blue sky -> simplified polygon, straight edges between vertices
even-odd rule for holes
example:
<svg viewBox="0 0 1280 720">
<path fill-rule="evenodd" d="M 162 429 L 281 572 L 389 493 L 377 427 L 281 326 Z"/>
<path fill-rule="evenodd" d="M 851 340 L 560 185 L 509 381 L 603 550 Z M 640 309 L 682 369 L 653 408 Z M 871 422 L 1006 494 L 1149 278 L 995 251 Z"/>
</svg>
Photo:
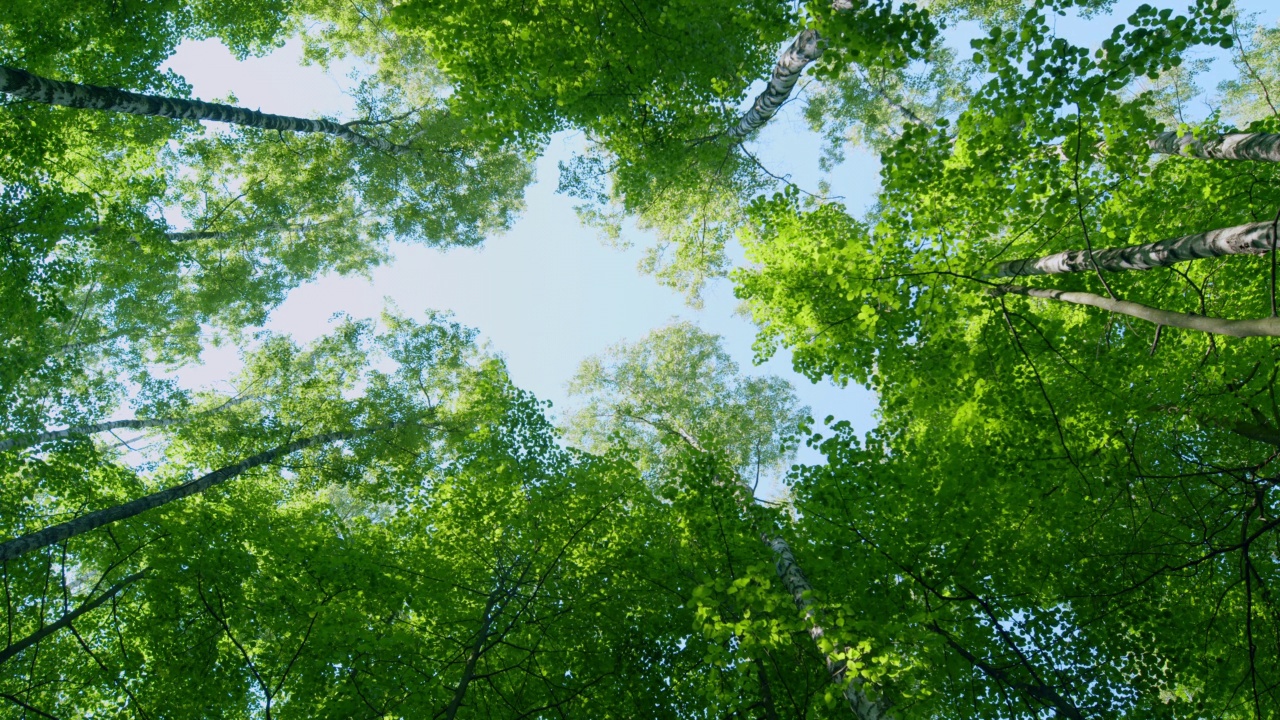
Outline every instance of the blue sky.
<svg viewBox="0 0 1280 720">
<path fill-rule="evenodd" d="M 830 415 L 849 420 L 862 432 L 874 426 L 875 395 L 860 388 L 838 388 L 828 383 L 813 384 L 792 372 L 785 352 L 761 367 L 752 367 L 753 325 L 735 313 L 736 303 L 727 281 L 710 288 L 703 310 L 691 310 L 678 295 L 635 270 L 639 252 L 608 248 L 578 222 L 570 198 L 556 194 L 559 161 L 568 159 L 582 139 L 575 134 L 556 135 L 537 164 L 537 181 L 526 192 L 527 211 L 509 232 L 488 239 L 482 248 L 441 250 L 397 244 L 394 261 L 374 271 L 371 279 L 326 277 L 295 290 L 271 318 L 269 327 L 306 341 L 325 332 L 334 313 L 346 312 L 358 317 L 377 316 L 388 300 L 410 315 L 428 308 L 452 311 L 460 321 L 479 329 L 491 348 L 505 356 L 515 382 L 560 407 L 566 406 L 565 385 L 582 359 L 622 340 L 633 340 L 674 319 L 687 319 L 723 337 L 729 351 L 747 373 L 779 375 L 791 381 L 816 418 Z M 184 42 L 168 65 L 191 83 L 195 98 L 218 99 L 234 94 L 238 104 L 274 113 L 307 116 L 322 114 L 350 118 L 351 103 L 343 90 L 354 83 L 299 64 L 300 46 L 294 41 L 267 57 L 238 62 L 216 41 Z M 752 151 L 777 175 L 789 174 L 799 186 L 815 190 L 821 178 L 855 210 L 872 199 L 879 178 L 876 158 L 855 150 L 831 175 L 821 176 L 817 166 L 819 139 L 807 129 L 794 104 L 785 108 L 761 135 Z M 1056 30 L 1080 43 L 1096 44 L 1141 2 L 1124 0 L 1105 16 L 1091 19 L 1059 18 Z M 225 378 L 236 357 L 228 351 L 209 352 L 205 371 L 188 377 Z M 975 28 L 959 28 L 950 34 L 953 43 L 965 47 Z M 1274 13 L 1265 0 L 1238 3 L 1247 11 Z M 1206 87 L 1225 76 L 1229 64 L 1220 61 Z M 817 462 L 816 454 L 804 451 L 800 460 Z M 637 245 L 644 246 L 643 234 L 633 229 Z"/>
<path fill-rule="evenodd" d="M 682 297 L 637 271 L 640 250 L 622 251 L 606 246 L 578 222 L 571 198 L 556 194 L 559 161 L 568 159 L 583 140 L 575 133 L 555 135 L 537 165 L 537 181 L 526 190 L 526 210 L 511 231 L 489 238 L 481 248 L 441 250 L 403 244 L 394 246 L 394 261 L 374 271 L 371 279 L 326 277 L 295 290 L 273 315 L 267 327 L 306 340 L 325 333 L 335 312 L 346 312 L 358 317 L 377 316 L 388 300 L 410 315 L 428 308 L 452 311 L 459 321 L 479 329 L 491 348 L 505 356 L 515 383 L 560 407 L 566 407 L 566 384 L 583 359 L 621 341 L 633 341 L 674 319 L 690 320 L 724 338 L 726 347 L 745 372 L 785 376 L 818 419 L 832 414 L 865 430 L 873 426 L 874 395 L 860 387 L 838 388 L 829 383 L 813 384 L 791 371 L 789 355 L 780 355 L 762 367 L 752 367 L 753 325 L 735 312 L 737 302 L 727 281 L 712 286 L 700 311 L 686 307 Z M 268 57 L 238 62 L 216 41 L 185 42 L 168 65 L 191 83 L 193 96 L 211 100 L 234 94 L 239 105 L 279 114 L 350 116 L 350 101 L 342 92 L 351 82 L 299 64 L 300 46 L 293 42 Z M 791 173 L 800 186 L 817 190 L 819 142 L 794 111 L 778 117 L 758 143 L 758 156 L 775 174 Z M 872 197 L 879 170 L 874 157 L 851 153 L 850 160 L 830 178 L 834 193 L 851 199 Z M 208 352 L 206 369 L 197 375 L 203 380 L 226 377 L 236 358 L 230 351 Z M 644 246 L 643 232 L 633 229 L 637 245 Z"/>
</svg>

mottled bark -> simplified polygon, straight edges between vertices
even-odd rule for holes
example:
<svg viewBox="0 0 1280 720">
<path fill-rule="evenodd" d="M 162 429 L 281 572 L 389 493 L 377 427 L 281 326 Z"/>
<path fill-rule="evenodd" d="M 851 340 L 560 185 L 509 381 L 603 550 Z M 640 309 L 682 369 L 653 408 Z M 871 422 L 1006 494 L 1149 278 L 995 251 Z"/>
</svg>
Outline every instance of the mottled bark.
<svg viewBox="0 0 1280 720">
<path fill-rule="evenodd" d="M 483 652 L 490 636 L 495 609 L 503 592 L 501 584 L 488 597 L 482 618 L 481 626 L 476 638 L 468 654 L 459 683 L 449 704 L 444 711 L 443 716 L 444 720 L 455 720 L 457 714 L 463 703 L 467 689 L 475 674 L 475 668 Z"/>
<path fill-rule="evenodd" d="M 267 464 L 296 451 L 363 435 L 371 430 L 330 432 L 297 440 L 250 457 L 240 462 L 209 473 L 190 481 L 114 507 L 88 513 L 72 520 L 4 542 L 0 544 L 0 561 L 12 559 L 40 548 L 46 547 L 120 520 L 130 518 L 150 510 L 204 491 L 238 476 L 251 469 Z"/>
<path fill-rule="evenodd" d="M 35 75 L 20 69 L 0 65 L 0 92 L 30 101 L 59 106 L 183 120 L 205 120 L 278 131 L 330 134 L 361 146 L 392 153 L 412 152 L 410 148 L 354 132 L 349 126 L 328 120 L 275 115 L 227 105 L 186 99 L 135 93 L 114 88 L 54 80 Z"/>
<path fill-rule="evenodd" d="M 1280 134 L 1270 133 L 1233 133 L 1216 136 L 1206 141 L 1197 140 L 1191 133 L 1180 136 L 1173 131 L 1160 134 L 1148 143 L 1150 148 L 1157 153 L 1181 155 L 1206 159 L 1220 159 L 1280 162 Z"/>
<path fill-rule="evenodd" d="M 255 396 L 246 396 L 226 401 L 217 407 L 188 417 L 178 418 L 132 419 L 117 420 L 88 425 L 77 426 L 0 440 L 0 452 L 17 447 L 24 448 L 73 436 L 96 434 L 118 429 L 138 430 L 167 427 L 189 421 L 207 414 L 218 412 L 226 408 L 254 399 Z"/>
<path fill-rule="evenodd" d="M 781 538 L 771 538 L 766 535 L 761 538 L 774 552 L 777 575 L 808 623 L 810 637 L 819 644 L 825 633 L 818 610 L 808 598 L 812 588 L 797 562 L 788 544 Z M 863 691 L 864 681 L 859 677 L 845 685 L 844 695 L 855 716 L 861 720 L 880 720 L 888 717 L 887 708 L 879 702 L 870 700 Z M 844 684 L 847 667 L 845 661 L 826 654 L 825 660 L 828 671 L 834 681 Z"/>
<path fill-rule="evenodd" d="M 1280 337 L 1280 318 L 1274 317 L 1244 320 L 1231 320 L 1162 310 L 1138 303 L 1104 297 L 1091 293 L 1027 287 L 1012 285 L 1002 285 L 991 288 L 991 293 L 998 296 L 1006 293 L 1053 300 L 1094 307 L 1144 320 L 1158 325 L 1196 330 L 1212 334 L 1236 337 L 1250 337 L 1261 336 Z"/>
<path fill-rule="evenodd" d="M 995 276 L 1008 277 L 1094 271 L 1094 262 L 1099 270 L 1117 271 L 1144 270 L 1170 266 L 1178 263 L 1205 258 L 1244 254 L 1262 255 L 1272 251 L 1276 242 L 1274 222 L 1258 222 L 1239 226 L 1215 230 L 1151 243 L 1095 250 L 1092 254 L 1092 264 L 1087 250 L 1072 250 L 1042 257 L 1005 262 L 997 266 Z"/>
<path fill-rule="evenodd" d="M 779 58 L 766 89 L 756 98 L 751 108 L 742 116 L 737 124 L 729 133 L 730 137 L 741 140 L 765 125 L 788 99 L 805 68 L 822 55 L 822 40 L 817 30 L 805 29 Z"/>
<path fill-rule="evenodd" d="M 28 636 L 0 650 L 0 665 L 12 657 L 52 635 L 60 630 L 69 626 L 77 619 L 96 608 L 117 595 L 125 588 L 143 577 L 148 572 L 144 570 L 126 577 L 95 598 L 85 602 L 75 609 L 65 614 L 55 622 L 45 626 Z"/>
</svg>

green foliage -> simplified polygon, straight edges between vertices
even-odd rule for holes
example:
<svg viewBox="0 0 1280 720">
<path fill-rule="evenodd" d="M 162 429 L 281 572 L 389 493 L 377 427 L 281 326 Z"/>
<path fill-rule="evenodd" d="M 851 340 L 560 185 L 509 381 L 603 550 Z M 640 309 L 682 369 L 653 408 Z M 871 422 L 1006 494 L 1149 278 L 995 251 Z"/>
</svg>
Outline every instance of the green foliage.
<svg viewBox="0 0 1280 720">
<path fill-rule="evenodd" d="M 861 441 L 846 423 L 810 440 L 827 455 L 827 464 L 795 472 L 793 494 L 813 546 L 796 550 L 805 568 L 851 580 L 829 590 L 895 669 L 884 685 L 908 716 L 999 716 L 1271 717 L 1276 691 L 1265 680 L 1280 659 L 1261 639 L 1274 637 L 1273 567 L 1256 559 L 1274 554 L 1273 456 L 1280 417 L 1272 403 L 1274 348 L 1264 340 L 1234 340 L 1163 329 L 1052 301 L 1002 299 L 987 293 L 997 261 L 1152 241 L 1274 218 L 1271 165 L 1151 158 L 1145 142 L 1163 127 L 1170 106 L 1156 91 L 1124 96 L 1146 74 L 1176 73 L 1185 49 L 1199 43 L 1232 44 L 1219 8 L 1203 4 L 1185 18 L 1144 6 L 1093 55 L 1050 34 L 1045 19 L 1032 11 L 1014 33 L 995 25 L 977 47 L 991 77 L 954 122 L 906 126 L 884 159 L 884 189 L 873 212 L 858 220 L 837 204 L 803 204 L 793 191 L 752 204 L 753 229 L 745 239 L 752 266 L 737 271 L 738 291 L 763 329 L 757 349 L 764 356 L 785 343 L 806 375 L 871 386 L 880 394 L 880 427 Z M 1262 317 L 1272 313 L 1271 258 L 1234 255 L 1145 272 L 1091 272 L 1017 279 L 1026 284 L 1107 294 L 1161 308 L 1217 317 Z M 1212 117 L 1202 133 L 1227 130 Z"/>
<path fill-rule="evenodd" d="M 442 71 L 460 86 L 451 102 L 462 113 L 488 121 L 475 132 L 505 135 L 513 133 L 536 139 L 568 125 L 617 142 L 626 138 L 662 143 L 664 138 L 694 138 L 732 117 L 715 106 L 725 102 L 736 104 L 748 84 L 773 62 L 772 45 L 783 38 L 792 18 L 782 4 L 760 2 L 725 7 L 677 0 L 648 1 L 623 7 L 593 0 L 553 0 L 535 3 L 405 3 L 395 8 L 396 23 L 405 31 L 423 35 Z"/>
<path fill-rule="evenodd" d="M 601 357 L 586 359 L 570 384 L 570 393 L 581 397 L 581 404 L 566 421 L 569 439 L 588 450 L 602 452 L 621 446 L 635 453 L 640 469 L 658 471 L 667 457 L 692 450 L 716 454 L 744 479 L 779 472 L 792 455 L 797 443 L 797 428 L 809 409 L 800 407 L 788 382 L 776 377 L 740 377 L 737 366 L 720 345 L 720 339 L 685 322 L 656 330 L 634 345 L 617 345 Z"/>
<path fill-rule="evenodd" d="M 1146 142 L 1158 131 L 1279 130 L 1268 89 L 1280 74 L 1273 29 L 1238 23 L 1218 0 L 1200 0 L 1184 13 L 1142 5 L 1095 50 L 1056 35 L 1054 15 L 1104 11 L 1107 2 L 965 2 L 718 6 L 674 0 L 611 7 L 588 0 L 494 3 L 309 2 L 21 4 L 0 21 L 0 61 L 56 77 L 180 95 L 188 89 L 156 69 L 183 38 L 220 37 L 243 57 L 300 32 L 309 61 L 359 63 L 356 128 L 413 150 L 387 155 L 326 138 L 202 132 L 171 122 L 8 103 L 0 114 L 0 439 L 0 534 L 11 539 L 178 485 L 306 437 L 347 433 L 241 472 L 203 491 L 5 562 L 6 648 L 0 650 L 0 701 L 31 717 L 847 717 L 845 691 L 874 699 L 894 717 L 1275 717 L 1278 702 L 1276 448 L 1280 446 L 1276 348 L 1269 342 L 1157 329 L 1079 306 L 991 293 L 995 263 L 1063 251 L 1141 243 L 1274 218 L 1280 180 L 1269 164 L 1152 157 Z M 660 236 L 641 267 L 696 299 L 706 280 L 731 272 L 729 242 L 741 238 L 749 264 L 730 273 L 759 328 L 760 358 L 787 346 L 808 378 L 861 383 L 880 395 L 879 427 L 862 436 L 834 418 L 807 440 L 827 462 L 790 469 L 780 502 L 756 501 L 759 479 L 783 475 L 809 422 L 786 381 L 742 375 L 714 336 L 680 323 L 586 361 L 570 389 L 582 400 L 560 436 L 536 401 L 448 315 L 345 320 L 310 346 L 254 331 L 291 289 L 324 273 L 360 273 L 385 260 L 390 239 L 472 246 L 514 222 L 534 151 L 553 131 L 583 131 L 587 151 L 562 168 L 561 190 L 582 201 L 581 217 L 621 245 L 629 222 Z M 848 138 L 881 152 L 883 190 L 866 216 L 777 184 L 727 129 L 783 42 L 806 22 L 827 38 L 806 113 L 837 162 Z M 1185 313 L 1237 319 L 1274 315 L 1274 258 L 1247 254 L 1152 270 L 1019 278 L 1027 286 L 1091 292 Z M 247 347 L 231 392 L 186 392 L 160 367 L 195 359 L 211 331 Z M 1192 128 L 1183 117 L 1198 72 L 1188 53 L 1203 45 L 1235 50 L 1239 78 L 1221 86 L 1222 108 Z M 942 26 L 959 19 L 983 28 L 970 61 L 940 45 Z M 135 430 L 101 431 L 132 405 Z"/>
<path fill-rule="evenodd" d="M 531 180 L 530 157 L 513 147 L 467 139 L 464 120 L 442 106 L 448 89 L 431 73 L 415 75 L 402 65 L 398 74 L 374 72 L 356 90 L 362 132 L 415 148 L 393 156 L 330 138 L 288 137 L 257 132 L 200 133 L 179 123 L 15 102 L 3 107 L 3 199 L 6 280 L 0 291 L 5 323 L 13 322 L 14 353 L 0 372 L 0 397 L 10 398 L 0 416 L 0 428 L 30 431 L 57 418 L 72 424 L 103 402 L 110 402 L 152 362 L 175 363 L 195 359 L 210 334 L 233 337 L 262 323 L 291 289 L 327 273 L 364 273 L 386 258 L 390 237 L 438 246 L 477 245 L 486 234 L 507 228 L 521 207 L 523 187 Z M 155 37 L 139 30 L 132 46 L 113 46 L 104 30 L 94 51 L 111 59 L 100 63 L 67 49 L 74 37 L 53 37 L 22 12 L 10 18 L 15 47 L 26 53 L 4 60 L 59 77 L 180 95 L 189 92 L 180 79 L 154 71 L 182 37 L 202 37 L 226 30 L 226 40 L 239 54 L 268 47 L 281 36 L 285 7 L 274 3 L 228 4 L 171 4 L 145 8 L 115 8 L 140 24 L 155 23 Z M 371 51 L 336 32 L 328 49 L 331 57 Z M 110 11 L 85 11 L 86 28 L 120 19 Z M 169 227 L 165 213 L 185 216 L 190 229 Z M 94 401 L 73 400 L 59 388 L 75 386 Z"/>
</svg>

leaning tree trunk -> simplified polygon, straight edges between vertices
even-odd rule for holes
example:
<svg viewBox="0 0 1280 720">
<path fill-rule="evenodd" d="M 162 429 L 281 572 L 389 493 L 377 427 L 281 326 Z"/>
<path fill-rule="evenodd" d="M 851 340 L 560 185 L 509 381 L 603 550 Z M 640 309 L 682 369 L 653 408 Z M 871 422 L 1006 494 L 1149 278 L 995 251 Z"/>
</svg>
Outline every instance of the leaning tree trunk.
<svg viewBox="0 0 1280 720">
<path fill-rule="evenodd" d="M 127 576 L 97 597 L 83 603 L 74 610 L 66 613 L 58 620 L 41 628 L 30 635 L 0 650 L 0 665 L 22 651 L 38 643 L 47 637 L 70 625 L 79 618 L 113 598 L 128 586 L 145 576 L 147 570 Z"/>
<path fill-rule="evenodd" d="M 462 706 L 469 685 L 474 678 L 477 664 L 491 635 L 492 624 L 500 596 L 503 591 L 502 585 L 498 584 L 488 597 L 482 617 L 482 622 L 476 638 L 468 654 L 459 683 L 456 688 L 450 703 L 443 712 L 443 720 L 455 720 L 458 712 Z"/>
<path fill-rule="evenodd" d="M 0 440 L 0 452 L 17 447 L 29 447 L 73 436 L 95 434 L 120 429 L 138 430 L 167 427 L 186 421 L 188 418 L 157 418 L 155 419 L 133 419 L 110 421 L 91 425 L 71 427 L 66 429 L 50 431 Z"/>
<path fill-rule="evenodd" d="M 809 625 L 809 634 L 816 644 L 820 644 L 825 632 L 821 624 L 818 608 L 814 607 L 809 597 L 812 588 L 785 540 L 779 537 L 772 538 L 762 534 L 762 540 L 770 547 L 776 558 L 776 569 L 778 577 Z M 858 677 L 844 685 L 844 696 L 855 716 L 860 720 L 880 720 L 888 717 L 886 708 L 879 702 L 870 700 L 863 691 L 865 682 Z M 844 684 L 848 668 L 845 660 L 836 658 L 824 653 L 827 670 L 834 681 Z"/>
<path fill-rule="evenodd" d="M 392 153 L 412 152 L 409 147 L 355 133 L 346 125 L 328 120 L 275 115 L 227 105 L 186 99 L 135 93 L 114 88 L 52 80 L 16 68 L 0 65 L 0 92 L 34 102 L 66 107 L 186 120 L 209 120 L 268 130 L 330 134 L 361 146 Z"/>
<path fill-rule="evenodd" d="M 1094 250 L 1091 259 L 1087 250 L 1074 250 L 1041 257 L 1004 262 L 997 266 L 995 276 L 1009 277 L 1095 271 L 1095 263 L 1097 269 L 1113 271 L 1145 270 L 1163 267 L 1198 259 L 1243 254 L 1265 254 L 1276 249 L 1275 222 L 1258 222 L 1144 244 Z"/>
<path fill-rule="evenodd" d="M 1028 287 L 1015 285 L 1000 285 L 989 288 L 992 295 L 1015 294 L 1095 307 L 1151 322 L 1157 325 L 1196 330 L 1212 334 L 1236 337 L 1255 337 L 1259 336 L 1280 337 L 1280 317 L 1240 320 L 1232 320 L 1163 310 L 1138 303 L 1100 296 L 1092 293 Z"/>
<path fill-rule="evenodd" d="M 1195 157 L 1207 159 L 1220 159 L 1280 162 L 1280 134 L 1270 133 L 1233 133 L 1216 136 L 1206 141 L 1199 140 L 1190 134 L 1180 136 L 1174 132 L 1164 132 L 1148 143 L 1153 152 Z"/>
<path fill-rule="evenodd" d="M 19 436 L 0 440 L 0 452 L 14 448 L 24 448 L 73 436 L 90 435 L 119 429 L 140 430 L 166 427 L 190 421 L 207 414 L 215 413 L 255 398 L 255 396 L 245 396 L 240 398 L 231 399 L 212 409 L 181 418 L 126 419 L 72 427 Z"/>
<path fill-rule="evenodd" d="M 730 137 L 740 140 L 764 126 L 788 99 L 805 68 L 822 55 L 822 38 L 816 30 L 806 28 L 783 53 L 777 63 L 767 87 L 755 100 L 751 108 L 742 116 L 737 124 L 729 133 Z"/>
<path fill-rule="evenodd" d="M 368 434 L 371 430 L 324 433 L 291 442 L 253 456 L 233 465 L 222 468 L 185 483 L 113 507 L 91 512 L 64 523 L 0 543 L 0 561 L 12 559 L 40 548 L 55 544 L 119 520 L 130 518 L 150 510 L 204 491 L 240 475 L 249 470 L 266 464 L 299 450 Z"/>
</svg>

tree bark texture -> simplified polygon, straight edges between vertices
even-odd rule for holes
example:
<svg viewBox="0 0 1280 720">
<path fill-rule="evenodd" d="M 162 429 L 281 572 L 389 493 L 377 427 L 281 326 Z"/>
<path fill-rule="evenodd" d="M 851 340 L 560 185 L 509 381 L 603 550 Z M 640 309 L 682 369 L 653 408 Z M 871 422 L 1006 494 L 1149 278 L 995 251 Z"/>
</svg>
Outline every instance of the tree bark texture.
<svg viewBox="0 0 1280 720">
<path fill-rule="evenodd" d="M 1173 131 L 1160 134 L 1148 143 L 1153 152 L 1168 154 L 1181 155 L 1206 159 L 1220 159 L 1280 162 L 1280 134 L 1270 133 L 1231 133 L 1218 136 L 1206 141 L 1199 140 L 1190 134 L 1180 136 Z"/>
<path fill-rule="evenodd" d="M 1151 322 L 1157 325 L 1196 330 L 1212 334 L 1236 337 L 1254 337 L 1259 336 L 1280 337 L 1280 318 L 1274 317 L 1244 320 L 1233 320 L 1162 310 L 1138 303 L 1100 296 L 1092 293 L 1028 287 L 1013 285 L 1002 285 L 991 288 L 992 295 L 1015 294 L 1095 307 Z"/>
<path fill-rule="evenodd" d="M 267 130 L 331 134 L 360 146 L 393 153 L 411 152 L 410 148 L 356 133 L 347 126 L 330 120 L 302 118 L 269 114 L 233 106 L 186 99 L 135 93 L 114 88 L 54 80 L 35 75 L 21 69 L 0 65 L 0 92 L 30 101 L 59 106 L 183 120 L 208 120 Z"/>
<path fill-rule="evenodd" d="M 821 624 L 818 609 L 813 606 L 808 596 L 812 588 L 785 540 L 779 537 L 771 538 L 766 535 L 761 538 L 775 554 L 777 576 L 809 624 L 809 634 L 816 643 L 820 642 L 825 632 Z M 880 720 L 888 718 L 887 710 L 881 703 L 870 700 L 862 691 L 864 681 L 860 678 L 855 678 L 845 686 L 844 695 L 858 720 Z M 835 682 L 844 683 L 847 669 L 845 660 L 832 658 L 828 653 L 825 659 L 828 671 Z"/>
<path fill-rule="evenodd" d="M 1078 272 L 1094 272 L 1094 262 L 1099 270 L 1117 271 L 1146 270 L 1168 266 L 1197 259 L 1244 254 L 1262 255 L 1272 251 L 1276 246 L 1276 228 L 1274 222 L 1259 222 L 1239 226 L 1215 230 L 1151 243 L 1095 250 L 1091 262 L 1088 250 L 1072 250 L 1042 257 L 1011 261 L 998 264 L 995 275 L 1001 277 L 1055 274 Z"/>
<path fill-rule="evenodd" d="M 741 118 L 729 134 L 734 139 L 741 140 L 765 125 L 788 99 L 805 68 L 822 55 L 822 38 L 816 30 L 805 29 L 779 58 L 766 89 L 756 98 L 752 106 Z"/>
<path fill-rule="evenodd" d="M 140 430 L 166 427 L 192 420 L 203 415 L 214 413 L 255 398 L 252 396 L 245 396 L 226 401 L 217 407 L 188 417 L 180 418 L 130 419 L 118 420 L 48 431 L 0 440 L 0 453 L 16 447 L 23 448 L 74 436 L 95 434 L 120 429 Z"/>
<path fill-rule="evenodd" d="M 0 650 L 0 665 L 22 651 L 38 643 L 47 637 L 70 625 L 77 619 L 96 608 L 117 595 L 128 586 L 145 576 L 146 570 L 127 576 L 100 595 L 83 603 L 75 609 L 63 615 L 59 620 L 45 626 L 28 636 Z"/>
<path fill-rule="evenodd" d="M 329 432 L 297 440 L 250 457 L 240 462 L 206 474 L 188 482 L 109 508 L 88 513 L 75 519 L 0 543 L 0 561 L 12 559 L 27 553 L 74 537 L 111 523 L 136 516 L 144 512 L 201 492 L 238 476 L 245 472 L 302 449 L 352 438 L 370 432 L 370 430 Z"/>
</svg>

